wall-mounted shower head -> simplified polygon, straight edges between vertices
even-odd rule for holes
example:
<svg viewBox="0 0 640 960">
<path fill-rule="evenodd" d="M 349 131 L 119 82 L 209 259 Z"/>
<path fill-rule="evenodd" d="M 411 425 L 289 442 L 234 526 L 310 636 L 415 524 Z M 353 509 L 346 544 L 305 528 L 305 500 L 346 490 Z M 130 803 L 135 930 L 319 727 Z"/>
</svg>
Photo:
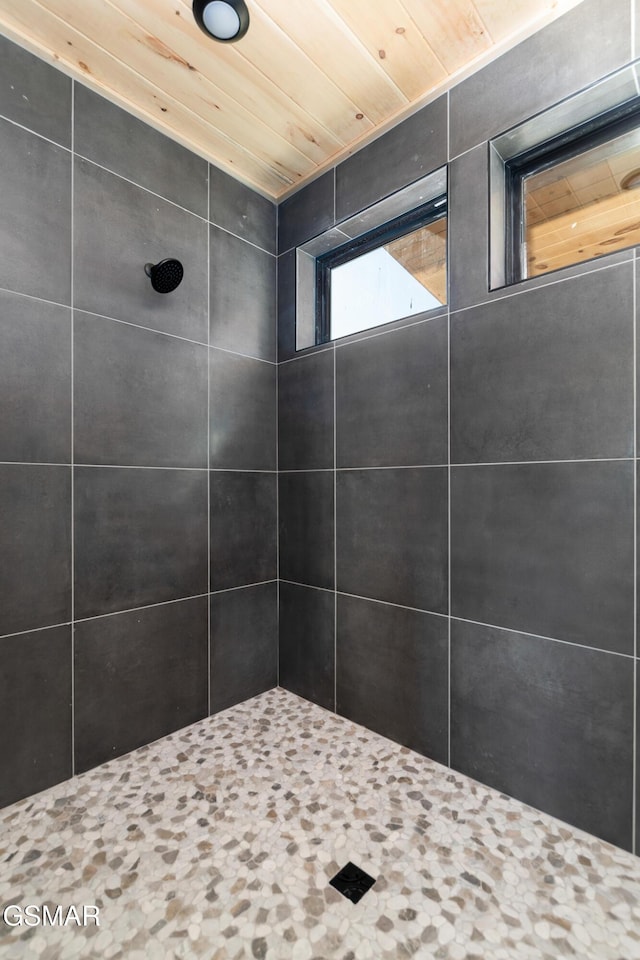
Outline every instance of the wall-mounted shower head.
<svg viewBox="0 0 640 960">
<path fill-rule="evenodd" d="M 184 272 L 183 266 L 179 260 L 172 258 L 167 258 L 155 264 L 147 263 L 145 266 L 145 272 L 150 279 L 154 290 L 160 293 L 167 293 L 171 292 L 177 288 L 183 278 Z"/>
</svg>

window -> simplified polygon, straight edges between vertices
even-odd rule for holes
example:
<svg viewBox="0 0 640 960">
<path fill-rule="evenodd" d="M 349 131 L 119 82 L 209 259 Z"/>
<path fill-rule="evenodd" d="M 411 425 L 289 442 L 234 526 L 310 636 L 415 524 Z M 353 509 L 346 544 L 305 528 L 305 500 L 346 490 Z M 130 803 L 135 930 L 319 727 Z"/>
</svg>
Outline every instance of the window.
<svg viewBox="0 0 640 960">
<path fill-rule="evenodd" d="M 447 196 L 441 195 L 420 207 L 335 248 L 316 259 L 316 343 L 321 343 L 437 308 L 446 303 L 447 267 Z"/>
<path fill-rule="evenodd" d="M 549 272 L 640 243 L 640 110 L 636 104 L 609 112 L 506 163 L 506 186 L 510 203 L 508 252 L 511 256 L 510 277 L 515 281 Z"/>
<path fill-rule="evenodd" d="M 447 168 L 441 167 L 363 209 L 297 247 L 295 252 L 296 332 L 296 350 L 302 350 L 364 330 L 441 307 L 447 300 Z"/>
</svg>

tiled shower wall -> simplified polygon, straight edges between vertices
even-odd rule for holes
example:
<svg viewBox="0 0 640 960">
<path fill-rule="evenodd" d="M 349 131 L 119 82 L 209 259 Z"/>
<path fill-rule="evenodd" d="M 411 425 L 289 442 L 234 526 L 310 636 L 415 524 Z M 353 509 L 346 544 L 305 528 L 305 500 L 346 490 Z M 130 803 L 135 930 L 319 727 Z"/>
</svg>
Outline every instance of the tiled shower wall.
<svg viewBox="0 0 640 960">
<path fill-rule="evenodd" d="M 5 745 L 0 782 L 0 804 L 9 803 L 275 685 L 277 664 L 275 205 L 8 41 L 0 38 L 0 617 L 0 727 Z M 172 256 L 183 261 L 186 276 L 176 291 L 165 296 L 153 292 L 143 264 Z"/>
<path fill-rule="evenodd" d="M 630 0 L 588 0 L 284 202 L 279 211 L 280 685 L 499 789 L 630 850 L 635 844 L 635 393 L 636 258 L 634 249 L 491 293 L 488 284 L 488 139 L 625 64 L 636 55 L 636 13 Z M 426 319 L 384 328 L 295 354 L 295 246 L 445 163 L 449 164 L 449 307 Z"/>
</svg>

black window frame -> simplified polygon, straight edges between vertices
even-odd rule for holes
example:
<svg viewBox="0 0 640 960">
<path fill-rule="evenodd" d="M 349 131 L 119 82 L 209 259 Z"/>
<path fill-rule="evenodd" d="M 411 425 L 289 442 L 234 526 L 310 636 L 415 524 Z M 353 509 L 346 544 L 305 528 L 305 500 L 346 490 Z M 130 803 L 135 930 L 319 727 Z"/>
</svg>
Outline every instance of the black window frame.
<svg viewBox="0 0 640 960">
<path fill-rule="evenodd" d="M 526 273 L 526 234 L 523 184 L 525 179 L 588 151 L 640 126 L 640 96 L 583 122 L 505 161 L 505 185 L 506 281 L 507 285 L 531 279 Z M 575 263 L 590 262 L 586 260 Z"/>
<path fill-rule="evenodd" d="M 315 280 L 316 308 L 315 345 L 332 342 L 331 329 L 330 306 L 331 302 L 331 272 L 334 267 L 340 266 L 431 223 L 448 216 L 447 194 L 443 193 L 430 200 L 426 203 L 392 220 L 342 244 L 323 255 L 317 257 L 315 266 L 316 276 Z"/>
</svg>

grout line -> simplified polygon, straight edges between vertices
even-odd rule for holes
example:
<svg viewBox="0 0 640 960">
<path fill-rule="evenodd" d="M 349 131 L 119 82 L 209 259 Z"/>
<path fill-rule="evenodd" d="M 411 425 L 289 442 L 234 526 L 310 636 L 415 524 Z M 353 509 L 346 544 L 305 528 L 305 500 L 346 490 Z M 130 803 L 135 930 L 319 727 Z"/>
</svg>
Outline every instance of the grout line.
<svg viewBox="0 0 640 960">
<path fill-rule="evenodd" d="M 638 787 L 637 782 L 638 773 L 636 756 L 637 746 L 637 719 L 638 707 L 637 674 L 637 659 L 634 664 L 633 685 L 632 742 L 632 851 L 636 853 L 637 841 L 637 825 L 636 808 Z M 633 434 L 634 456 L 638 457 L 637 434 L 637 280 L 637 257 L 633 277 L 633 411 Z M 633 531 L 634 553 L 634 574 L 633 578 L 634 588 L 634 658 L 638 655 L 637 637 L 638 591 L 637 579 L 638 563 L 637 555 L 638 549 L 637 524 L 638 517 L 637 498 L 638 494 L 637 483 L 637 471 L 638 463 L 636 458 L 633 480 L 633 506 L 634 510 Z"/>
<path fill-rule="evenodd" d="M 75 775 L 76 770 L 75 757 L 75 464 L 75 403 L 74 364 L 75 360 L 74 349 L 75 327 L 74 308 L 75 298 L 74 294 L 75 282 L 75 219 L 74 215 L 75 201 L 75 161 L 74 157 L 75 139 L 75 104 L 76 82 L 72 78 L 71 87 L 71 181 L 70 240 L 71 244 L 70 259 L 70 314 L 71 336 L 70 376 L 71 398 L 70 408 L 71 426 L 71 459 L 70 482 L 71 499 L 70 536 L 71 618 L 71 775 Z"/>
<path fill-rule="evenodd" d="M 32 300 L 50 305 L 57 306 L 67 309 L 71 309 L 70 303 L 63 303 L 59 301 L 51 300 L 8 288 L 0 287 L 0 293 L 4 293 Z"/>
<path fill-rule="evenodd" d="M 207 677 L 208 715 L 211 716 L 211 599 L 211 475 L 210 471 L 211 465 L 211 422 L 211 352 L 208 348 L 207 359 L 207 588 L 209 595 L 207 599 Z M 207 224 L 207 345 L 210 346 L 211 332 L 211 286 L 210 282 L 211 264 L 211 230 Z M 210 164 L 207 162 L 207 217 L 210 217 L 210 191 L 211 187 Z"/>
<path fill-rule="evenodd" d="M 193 595 L 186 597 L 174 598 L 170 600 L 140 606 L 101 614 L 88 617 L 75 618 L 75 623 L 84 623 L 103 619 L 107 617 L 122 615 L 169 605 L 174 603 L 185 602 L 208 597 L 209 593 L 200 593 L 202 594 Z"/>
<path fill-rule="evenodd" d="M 604 458 L 553 460 L 510 461 L 494 462 L 421 464 L 381 466 L 362 466 L 331 468 L 315 468 L 275 470 L 255 469 L 193 467 L 159 465 L 123 464 L 96 464 L 77 462 L 71 463 L 31 461 L 0 461 L 0 466 L 36 466 L 71 467 L 93 469 L 160 470 L 191 472 L 264 474 L 268 475 L 297 474 L 338 472 L 361 472 L 399 470 L 417 470 L 463 468 L 473 468 L 544 465 L 576 464 L 581 463 L 634 463 L 634 457 L 620 457 L 616 458 Z"/>
<path fill-rule="evenodd" d="M 353 594 L 345 591 L 336 591 L 341 596 L 356 599 L 409 611 L 437 617 L 448 620 L 449 618 L 447 614 L 404 605 L 385 600 Z"/>
<path fill-rule="evenodd" d="M 550 460 L 535 460 L 513 461 L 469 463 L 452 463 L 451 467 L 461 468 L 472 467 L 496 467 L 520 465 L 568 464 L 585 463 L 633 462 L 634 457 L 612 457 L 608 458 L 582 458 Z"/>
<path fill-rule="evenodd" d="M 296 355 L 283 360 L 279 361 L 279 365 L 281 365 L 320 354 L 327 352 L 333 348 L 333 343 L 329 346 L 322 346 L 321 348 L 317 345 L 314 346 L 305 350 L 296 351 Z"/>
<path fill-rule="evenodd" d="M 113 469 L 136 470 L 163 470 L 183 472 L 190 472 L 207 473 L 207 467 L 187 467 L 165 466 L 132 465 L 108 464 L 95 464 L 77 463 L 73 466 L 90 469 Z"/>
<path fill-rule="evenodd" d="M 447 478 L 448 499 L 447 506 L 447 574 L 448 578 L 447 589 L 447 611 L 448 615 L 447 644 L 448 659 L 447 664 L 447 727 L 448 733 L 447 756 L 447 764 L 451 768 L 451 730 L 452 726 L 451 711 L 451 639 L 452 583 L 451 570 L 452 538 L 451 534 L 452 524 L 451 485 L 451 327 L 450 314 L 448 310 L 447 321 L 447 453 L 448 457 Z"/>
<path fill-rule="evenodd" d="M 209 220 L 210 225 L 235 238 L 250 246 L 251 246 L 263 253 L 267 254 L 277 261 L 278 256 L 277 252 L 275 253 L 244 237 L 240 236 L 227 228 L 219 224 Z"/>
<path fill-rule="evenodd" d="M 283 577 L 281 577 L 279 582 L 297 586 L 305 587 L 307 588 L 317 590 L 323 592 L 333 593 L 336 591 L 332 588 L 328 588 L 318 587 L 318 586 L 300 581 L 293 581 Z"/>
<path fill-rule="evenodd" d="M 210 595 L 214 596 L 225 593 L 228 593 L 241 590 L 253 588 L 259 586 L 273 583 L 277 583 L 277 579 L 270 579 L 270 580 L 255 582 L 232 587 L 219 589 L 220 590 L 210 591 Z"/>
<path fill-rule="evenodd" d="M 25 630 L 18 631 L 11 633 L 0 635 L 0 639 L 4 640 L 27 635 L 45 630 L 52 630 L 67 626 L 72 627 L 72 620 L 60 623 L 50 624 L 43 626 L 38 626 Z M 73 730 L 72 732 L 72 738 L 73 736 Z"/>
<path fill-rule="evenodd" d="M 333 672 L 334 684 L 334 713 L 337 713 L 337 671 L 338 667 L 337 658 L 337 533 L 337 471 L 336 467 L 337 461 L 337 413 L 336 350 L 334 345 L 333 356 L 333 483 L 333 509 L 334 567 L 333 571 L 334 601 L 334 668 Z M 335 189 L 334 191 L 334 206 L 335 204 Z M 334 188 L 335 186 L 335 172 L 334 174 Z"/>
<path fill-rule="evenodd" d="M 499 302 L 534 291 L 541 290 L 561 283 L 565 283 L 608 270 L 612 270 L 627 264 L 633 264 L 633 248 L 627 248 L 625 258 L 589 268 L 590 263 L 599 264 L 599 259 L 584 262 L 585 268 L 569 275 L 550 279 L 554 274 L 547 274 L 544 278 L 545 282 L 540 282 L 533 285 L 529 281 L 543 279 L 538 277 L 527 278 L 519 282 L 521 289 L 504 292 L 509 290 L 509 284 L 489 293 L 497 294 L 464 306 L 450 310 L 453 316 L 484 306 L 494 305 Z M 626 251 L 619 251 L 603 255 L 603 259 L 607 256 L 615 257 Z M 559 269 L 572 269 L 572 267 L 584 266 L 581 264 Z"/>
<path fill-rule="evenodd" d="M 279 475 L 280 466 L 279 457 L 279 365 L 276 361 L 275 406 L 275 435 L 276 477 L 276 589 L 276 680 L 278 688 L 280 684 L 280 533 L 279 520 L 280 516 Z M 275 298 L 275 335 L 276 359 L 279 354 L 279 288 L 278 275 L 280 267 L 279 259 L 276 257 L 275 267 L 276 271 Z M 276 208 L 275 237 L 275 246 L 277 255 L 279 227 L 279 204 Z"/>
<path fill-rule="evenodd" d="M 635 660 L 634 654 L 627 654 L 598 647 L 591 646 L 570 641 L 559 638 L 536 634 L 520 629 L 513 627 L 508 627 L 492 624 L 452 615 L 450 619 L 457 622 L 466 623 L 504 632 L 517 634 L 536 639 L 549 641 L 577 648 L 619 657 L 633 661 Z"/>
<path fill-rule="evenodd" d="M 34 130 L 3 114 L 0 114 L 0 119 L 36 137 L 41 140 L 46 142 L 67 153 L 71 156 L 73 155 L 73 126 L 71 129 L 71 146 L 68 147 Z M 72 98 L 71 102 L 72 122 L 73 123 L 73 85 L 72 87 Z M 72 84 L 75 82 L 72 78 Z"/>
</svg>

